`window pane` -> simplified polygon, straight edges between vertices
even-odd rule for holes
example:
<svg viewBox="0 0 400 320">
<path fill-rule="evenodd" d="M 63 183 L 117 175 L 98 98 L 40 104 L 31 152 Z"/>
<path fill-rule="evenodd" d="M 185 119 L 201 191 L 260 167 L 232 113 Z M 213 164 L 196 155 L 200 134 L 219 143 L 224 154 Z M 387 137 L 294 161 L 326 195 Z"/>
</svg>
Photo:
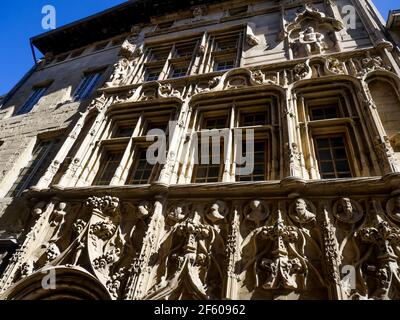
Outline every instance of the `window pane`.
<svg viewBox="0 0 400 320">
<path fill-rule="evenodd" d="M 256 141 L 254 144 L 254 155 L 253 153 L 254 161 L 253 172 L 248 175 L 236 175 L 236 181 L 265 181 L 266 179 L 267 168 L 266 161 L 267 157 L 266 154 L 267 150 L 267 146 L 266 141 Z M 247 143 L 243 142 L 242 149 L 243 156 L 247 155 L 246 154 L 246 144 Z M 243 168 L 246 166 L 246 162 L 242 165 L 237 165 L 237 168 Z"/>
<path fill-rule="evenodd" d="M 348 159 L 346 150 L 344 137 L 340 136 L 335 136 L 337 137 L 319 138 L 316 139 L 316 150 L 319 166 L 321 177 L 325 179 L 348 177 L 352 177 L 350 165 Z"/>
<path fill-rule="evenodd" d="M 183 68 L 179 68 L 173 69 L 171 77 L 173 78 L 177 78 L 186 76 L 187 74 L 187 67 L 181 67 Z"/>
<path fill-rule="evenodd" d="M 93 185 L 109 185 L 112 179 L 113 178 L 117 168 L 119 165 L 123 155 L 123 151 L 120 151 L 116 152 L 108 153 L 100 165 L 99 171 L 95 179 L 94 180 Z"/>
<path fill-rule="evenodd" d="M 85 75 L 85 76 L 77 88 L 74 94 L 74 99 L 76 100 L 80 100 L 89 97 L 98 83 L 101 77 L 101 73 L 92 73 Z"/>
<path fill-rule="evenodd" d="M 202 129 L 208 129 L 210 130 L 215 129 L 219 129 L 226 128 L 227 126 L 227 118 L 229 117 L 219 117 L 217 118 L 206 118 L 204 121 L 204 123 Z"/>
<path fill-rule="evenodd" d="M 151 70 L 151 69 L 146 72 L 145 81 L 157 81 L 160 75 L 161 71 L 159 70 Z"/>
<path fill-rule="evenodd" d="M 329 105 L 325 106 L 311 107 L 310 110 L 311 119 L 312 121 L 319 120 L 330 119 L 337 118 L 339 117 L 339 113 L 338 106 L 336 105 Z"/>
<path fill-rule="evenodd" d="M 264 112 L 260 112 L 256 113 L 250 114 L 244 114 L 242 117 L 240 126 L 249 126 L 266 125 L 267 123 L 267 114 Z"/>
<path fill-rule="evenodd" d="M 35 89 L 27 100 L 17 113 L 17 115 L 25 114 L 26 113 L 30 112 L 33 108 L 39 101 L 42 98 L 48 87 L 43 87 Z"/>
<path fill-rule="evenodd" d="M 146 153 L 147 155 L 147 151 L 144 149 L 140 149 L 142 150 L 138 150 L 138 156 L 136 160 L 136 164 L 134 165 L 129 178 L 128 179 L 127 184 L 146 184 L 150 182 L 150 180 L 153 169 L 154 166 L 148 163 Z"/>
<path fill-rule="evenodd" d="M 7 194 L 7 197 L 16 197 L 20 195 L 24 190 L 30 188 L 36 183 L 37 183 L 40 177 L 39 173 L 42 173 L 42 169 L 46 168 L 50 165 L 51 157 L 48 157 L 50 149 L 53 145 L 53 141 L 45 141 L 43 142 L 39 142 L 33 150 L 31 159 L 25 167 L 21 169 L 19 174 L 13 185 Z"/>
<path fill-rule="evenodd" d="M 214 67 L 214 71 L 221 71 L 228 70 L 234 68 L 234 61 L 232 60 L 229 60 L 225 61 L 220 61 L 215 63 Z"/>
</svg>

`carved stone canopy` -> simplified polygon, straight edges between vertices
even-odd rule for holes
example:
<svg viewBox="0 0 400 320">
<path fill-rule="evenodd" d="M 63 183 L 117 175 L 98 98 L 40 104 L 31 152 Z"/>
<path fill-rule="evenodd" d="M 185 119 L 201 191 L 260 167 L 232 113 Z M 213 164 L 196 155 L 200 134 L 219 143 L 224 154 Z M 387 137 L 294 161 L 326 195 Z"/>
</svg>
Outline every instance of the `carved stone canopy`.
<svg viewBox="0 0 400 320">
<path fill-rule="evenodd" d="M 333 49 L 336 45 L 337 40 L 332 37 L 332 33 L 342 30 L 344 26 L 342 22 L 334 18 L 328 17 L 323 13 L 314 8 L 310 5 L 306 5 L 305 10 L 297 15 L 296 18 L 285 27 L 285 33 L 293 50 L 296 57 L 309 56 L 313 54 L 320 54 L 325 51 Z"/>
</svg>

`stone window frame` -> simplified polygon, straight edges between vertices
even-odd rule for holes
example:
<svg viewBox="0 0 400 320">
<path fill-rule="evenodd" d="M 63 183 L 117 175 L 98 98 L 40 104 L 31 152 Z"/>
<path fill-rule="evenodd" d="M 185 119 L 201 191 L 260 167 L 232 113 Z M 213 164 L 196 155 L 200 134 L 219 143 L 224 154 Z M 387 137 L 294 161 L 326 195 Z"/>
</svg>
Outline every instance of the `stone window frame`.
<svg viewBox="0 0 400 320">
<path fill-rule="evenodd" d="M 21 167 L 15 179 L 13 179 L 14 182 L 6 192 L 5 197 L 14 198 L 21 196 L 24 191 L 34 186 L 39 180 L 44 171 L 50 164 L 55 155 L 57 150 L 59 150 L 61 141 L 61 137 L 59 135 L 52 137 L 44 137 L 38 136 L 29 155 L 29 159 L 26 164 Z M 38 151 L 41 144 L 44 144 L 43 149 Z M 34 155 L 35 151 L 39 153 L 35 154 Z M 17 180 L 21 177 L 20 181 Z"/>
<path fill-rule="evenodd" d="M 243 51 L 246 31 L 243 25 L 235 26 L 228 30 L 221 30 L 215 31 L 209 34 L 207 44 L 207 50 L 206 50 L 202 68 L 202 73 L 219 72 L 226 71 L 230 69 L 216 70 L 216 66 L 220 63 L 226 63 L 231 61 L 233 62 L 232 69 L 237 68 L 241 66 L 241 62 Z M 237 43 L 232 48 L 228 47 L 221 50 L 218 44 L 221 43 L 229 43 L 227 42 Z"/>
<path fill-rule="evenodd" d="M 138 82 L 160 81 L 168 79 L 174 79 L 173 75 L 176 68 L 184 68 L 187 70 L 185 74 L 179 77 L 193 75 L 195 71 L 196 64 L 195 62 L 197 57 L 196 53 L 199 49 L 201 42 L 201 33 L 188 38 L 176 39 L 172 41 L 164 41 L 161 43 L 153 43 L 149 42 L 145 44 L 145 49 L 146 47 L 144 66 L 142 71 L 137 78 Z M 191 46 L 192 50 L 192 54 L 180 55 L 179 52 L 179 48 L 186 48 Z M 153 77 L 149 80 L 148 76 L 150 70 L 155 70 L 159 71 L 158 77 Z M 159 54 L 159 58 L 154 58 L 158 56 Z"/>
<path fill-rule="evenodd" d="M 111 150 L 122 150 L 123 154 L 114 176 L 108 185 L 113 186 L 119 185 L 120 186 L 125 185 L 132 173 L 132 169 L 136 164 L 138 152 L 142 149 L 148 147 L 156 141 L 156 136 L 149 135 L 147 131 L 151 122 L 158 123 L 164 121 L 168 129 L 169 122 L 174 120 L 178 116 L 177 106 L 171 104 L 159 110 L 154 106 L 148 110 L 142 111 L 135 109 L 126 110 L 122 113 L 112 112 L 108 115 L 102 132 L 96 140 L 95 144 L 97 147 L 89 148 L 91 156 L 86 158 L 84 162 L 83 169 L 79 176 L 76 186 L 93 185 L 101 165 L 106 154 Z M 130 122 L 136 124 L 130 137 L 116 137 L 114 136 L 122 122 L 125 124 Z M 162 164 L 157 163 L 148 182 L 151 183 L 157 181 L 161 170 Z M 168 132 L 167 134 L 167 143 L 168 141 Z M 169 145 L 166 146 L 168 151 Z"/>
<path fill-rule="evenodd" d="M 278 147 L 279 133 L 275 131 L 276 123 L 270 122 L 263 126 L 254 126 L 240 127 L 240 115 L 246 112 L 250 112 L 259 111 L 261 107 L 266 107 L 269 119 L 276 119 L 278 112 L 276 111 L 277 101 L 273 100 L 277 97 L 273 94 L 269 93 L 266 95 L 262 95 L 251 100 L 240 99 L 230 99 L 229 102 L 223 102 L 219 104 L 203 102 L 194 106 L 194 111 L 189 126 L 190 143 L 180 158 L 180 168 L 178 174 L 178 184 L 194 183 L 196 171 L 195 154 L 199 147 L 200 138 L 194 138 L 194 134 L 198 137 L 202 130 L 202 125 L 205 119 L 211 115 L 215 117 L 227 116 L 228 129 L 229 133 L 228 144 L 223 146 L 225 150 L 224 158 L 221 162 L 222 172 L 223 173 L 219 182 L 236 182 L 236 165 L 234 161 L 238 150 L 234 146 L 233 135 L 235 130 L 254 129 L 254 137 L 256 141 L 262 140 L 266 141 L 267 148 L 270 152 L 267 153 L 266 164 L 266 181 L 276 179 L 279 174 L 275 159 L 279 157 Z M 271 151 L 274 146 L 276 147 L 274 152 Z M 241 132 L 245 137 L 245 131 Z"/>
<path fill-rule="evenodd" d="M 26 114 L 32 112 L 35 108 L 40 102 L 41 99 L 46 96 L 46 94 L 50 88 L 54 81 L 55 80 L 46 80 L 46 81 L 39 83 L 36 84 L 32 86 L 31 91 L 32 91 L 21 107 L 16 110 L 15 115 L 17 116 Z M 39 97 L 35 97 L 35 93 L 39 92 Z"/>
<path fill-rule="evenodd" d="M 362 119 L 365 117 L 361 105 L 355 92 L 356 87 L 348 83 L 343 83 L 332 85 L 328 83 L 314 84 L 314 85 L 298 89 L 296 93 L 297 111 L 297 122 L 299 126 L 299 137 L 301 145 L 301 149 L 304 157 L 305 167 L 310 179 L 321 179 L 314 141 L 314 137 L 321 135 L 333 135 L 342 134 L 345 136 L 346 146 L 353 178 L 372 176 L 373 172 L 379 170 L 377 166 L 371 168 L 365 164 L 371 161 L 366 157 L 367 153 L 375 154 L 373 147 L 373 143 L 363 127 L 365 124 Z M 334 97 L 339 100 L 340 118 L 317 120 L 312 121 L 309 115 L 308 101 L 328 101 Z"/>
<path fill-rule="evenodd" d="M 102 66 L 96 68 L 88 69 L 82 72 L 82 75 L 79 82 L 77 86 L 71 95 L 71 99 L 76 102 L 79 101 L 83 101 L 91 99 L 97 88 L 101 87 L 102 82 L 104 82 L 104 78 L 107 68 L 106 66 Z M 97 76 L 94 81 L 92 80 L 86 85 L 84 90 L 82 91 L 83 86 L 85 83 L 86 79 L 93 75 Z"/>
</svg>

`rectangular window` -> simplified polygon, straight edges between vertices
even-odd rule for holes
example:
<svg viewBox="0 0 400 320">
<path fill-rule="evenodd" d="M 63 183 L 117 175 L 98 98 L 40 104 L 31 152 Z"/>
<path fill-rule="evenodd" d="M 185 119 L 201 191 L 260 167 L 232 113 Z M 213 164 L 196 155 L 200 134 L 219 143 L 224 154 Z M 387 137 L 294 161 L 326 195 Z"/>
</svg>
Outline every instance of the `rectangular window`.
<svg viewBox="0 0 400 320">
<path fill-rule="evenodd" d="M 203 124 L 202 129 L 206 129 L 210 130 L 215 129 L 222 129 L 227 127 L 227 121 L 228 117 L 226 116 L 222 117 L 206 118 L 205 118 L 203 122 Z"/>
<path fill-rule="evenodd" d="M 168 121 L 157 122 L 149 121 L 147 126 L 146 135 L 149 135 L 149 131 L 154 129 L 161 130 L 167 135 L 168 135 L 169 124 Z"/>
<path fill-rule="evenodd" d="M 112 137 L 113 138 L 131 137 L 137 124 L 137 119 L 134 119 L 129 121 L 117 122 L 116 124 L 116 128 L 114 133 Z"/>
<path fill-rule="evenodd" d="M 321 120 L 339 118 L 339 113 L 338 106 L 336 105 L 329 105 L 325 106 L 320 106 L 310 107 L 310 113 L 311 121 Z"/>
<path fill-rule="evenodd" d="M 109 185 L 121 161 L 123 155 L 123 151 L 114 151 L 112 152 L 107 152 L 100 166 L 99 171 L 96 176 L 94 180 L 93 185 Z"/>
<path fill-rule="evenodd" d="M 18 110 L 17 115 L 25 114 L 31 111 L 33 108 L 39 101 L 43 96 L 47 90 L 49 88 L 47 87 L 37 87 L 39 88 L 35 88 L 31 95 L 29 97 L 21 108 Z"/>
<path fill-rule="evenodd" d="M 268 116 L 267 112 L 259 112 L 255 113 L 251 113 L 243 114 L 241 116 L 240 126 L 245 127 L 249 126 L 253 126 L 266 125 L 268 122 Z"/>
<path fill-rule="evenodd" d="M 16 180 L 11 188 L 7 194 L 7 197 L 17 197 L 21 195 L 24 190 L 30 188 L 38 182 L 43 171 L 45 169 L 50 165 L 51 159 L 50 153 L 52 148 L 58 141 L 43 141 L 38 143 L 33 150 L 31 158 L 27 165 L 21 170 Z"/>
<path fill-rule="evenodd" d="M 139 149 L 138 152 L 138 156 L 135 164 L 129 178 L 128 179 L 127 184 L 133 185 L 138 184 L 145 184 L 150 183 L 150 181 L 152 173 L 154 167 L 152 164 L 148 163 L 146 155 L 147 151 L 146 149 Z"/>
<path fill-rule="evenodd" d="M 266 174 L 267 172 L 267 158 L 266 154 L 267 150 L 267 145 L 266 141 L 254 141 L 254 163 L 253 172 L 248 175 L 236 175 L 236 181 L 263 181 L 267 180 Z M 246 143 L 244 140 L 242 147 L 242 152 L 244 158 L 246 155 Z M 239 168 L 244 167 L 246 163 L 242 165 L 238 165 Z"/>
<path fill-rule="evenodd" d="M 195 171 L 193 182 L 196 183 L 210 183 L 219 182 L 221 179 L 221 169 L 224 162 L 223 154 L 222 150 L 224 149 L 222 142 L 219 149 L 212 146 L 212 140 L 210 137 L 209 146 L 209 154 L 202 154 L 201 146 L 201 142 L 199 140 L 198 151 L 198 159 L 199 163 L 195 167 L 194 173 Z M 213 157 L 217 157 L 219 152 L 219 161 L 216 158 L 213 162 Z M 214 163 L 218 161 L 219 163 Z"/>
<path fill-rule="evenodd" d="M 348 159 L 348 156 L 346 148 L 345 139 L 343 136 L 334 136 L 330 137 L 319 137 L 315 138 L 316 151 L 319 167 L 320 174 L 322 179 L 341 178 L 345 178 L 352 177 L 352 173 Z"/>
<path fill-rule="evenodd" d="M 97 85 L 101 77 L 102 73 L 98 72 L 94 72 L 96 73 L 87 73 L 81 81 L 74 94 L 74 100 L 76 101 L 84 99 L 90 96 Z"/>
<path fill-rule="evenodd" d="M 215 72 L 229 70 L 233 68 L 234 68 L 234 61 L 232 60 L 226 60 L 222 61 L 217 61 L 214 65 L 214 70 Z"/>
<path fill-rule="evenodd" d="M 159 78 L 161 71 L 159 70 L 151 70 L 151 69 L 146 72 L 145 81 L 149 82 L 152 81 L 157 81 Z"/>
<path fill-rule="evenodd" d="M 188 45 L 177 45 L 176 50 L 176 58 L 185 58 L 192 57 L 192 56 L 194 52 L 194 44 L 190 44 Z"/>
<path fill-rule="evenodd" d="M 133 133 L 134 129 L 134 127 L 132 126 L 120 126 L 122 127 L 118 127 L 115 133 L 114 138 L 131 137 Z"/>
<path fill-rule="evenodd" d="M 173 69 L 171 73 L 171 78 L 176 78 L 183 77 L 187 75 L 187 72 L 188 68 L 186 67 L 180 67 Z"/>
<path fill-rule="evenodd" d="M 234 49 L 237 49 L 238 43 L 238 41 L 236 40 L 230 40 L 226 41 L 221 41 L 217 43 L 217 51 L 226 51 Z"/>
</svg>

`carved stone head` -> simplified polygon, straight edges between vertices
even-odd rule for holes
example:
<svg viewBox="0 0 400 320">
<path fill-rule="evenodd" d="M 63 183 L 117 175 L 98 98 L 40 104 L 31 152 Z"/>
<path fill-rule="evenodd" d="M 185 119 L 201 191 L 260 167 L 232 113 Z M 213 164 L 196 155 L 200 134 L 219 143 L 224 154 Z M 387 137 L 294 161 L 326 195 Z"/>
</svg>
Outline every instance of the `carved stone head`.
<svg viewBox="0 0 400 320">
<path fill-rule="evenodd" d="M 50 262 L 57 258 L 60 254 L 61 253 L 58 247 L 54 242 L 50 242 L 47 246 L 46 252 L 45 252 L 47 260 L 47 262 Z"/>
<path fill-rule="evenodd" d="M 269 210 L 268 206 L 263 203 L 262 201 L 258 200 L 252 200 L 246 205 L 245 210 L 246 218 L 251 221 L 258 223 L 259 223 L 267 218 L 269 214 Z"/>
<path fill-rule="evenodd" d="M 213 222 L 217 222 L 218 221 L 223 220 L 228 212 L 228 208 L 226 203 L 224 201 L 218 200 L 217 200 L 209 207 L 206 214 L 207 218 Z"/>
<path fill-rule="evenodd" d="M 334 216 L 340 221 L 345 223 L 352 224 L 357 222 L 360 221 L 363 215 L 361 206 L 356 202 L 352 200 L 349 198 L 341 198 L 335 203 L 334 208 Z"/>
<path fill-rule="evenodd" d="M 189 206 L 188 203 L 184 202 L 179 202 L 181 203 L 174 204 L 169 207 L 168 212 L 168 218 L 173 222 L 179 222 L 183 220 L 186 216 L 189 210 Z"/>
<path fill-rule="evenodd" d="M 302 198 L 297 198 L 291 206 L 289 212 L 290 210 L 290 215 L 293 220 L 301 224 L 304 224 L 309 223 L 315 221 L 315 216 L 316 218 L 315 211 L 316 211 L 314 205 L 310 202 Z"/>
<path fill-rule="evenodd" d="M 21 267 L 21 278 L 25 278 L 32 274 L 34 270 L 34 266 L 33 261 L 29 260 L 25 262 L 24 262 Z"/>
<path fill-rule="evenodd" d="M 151 203 L 148 201 L 143 201 L 139 203 L 137 207 L 137 213 L 140 218 L 143 218 L 147 216 L 153 211 L 153 207 Z"/>
</svg>

